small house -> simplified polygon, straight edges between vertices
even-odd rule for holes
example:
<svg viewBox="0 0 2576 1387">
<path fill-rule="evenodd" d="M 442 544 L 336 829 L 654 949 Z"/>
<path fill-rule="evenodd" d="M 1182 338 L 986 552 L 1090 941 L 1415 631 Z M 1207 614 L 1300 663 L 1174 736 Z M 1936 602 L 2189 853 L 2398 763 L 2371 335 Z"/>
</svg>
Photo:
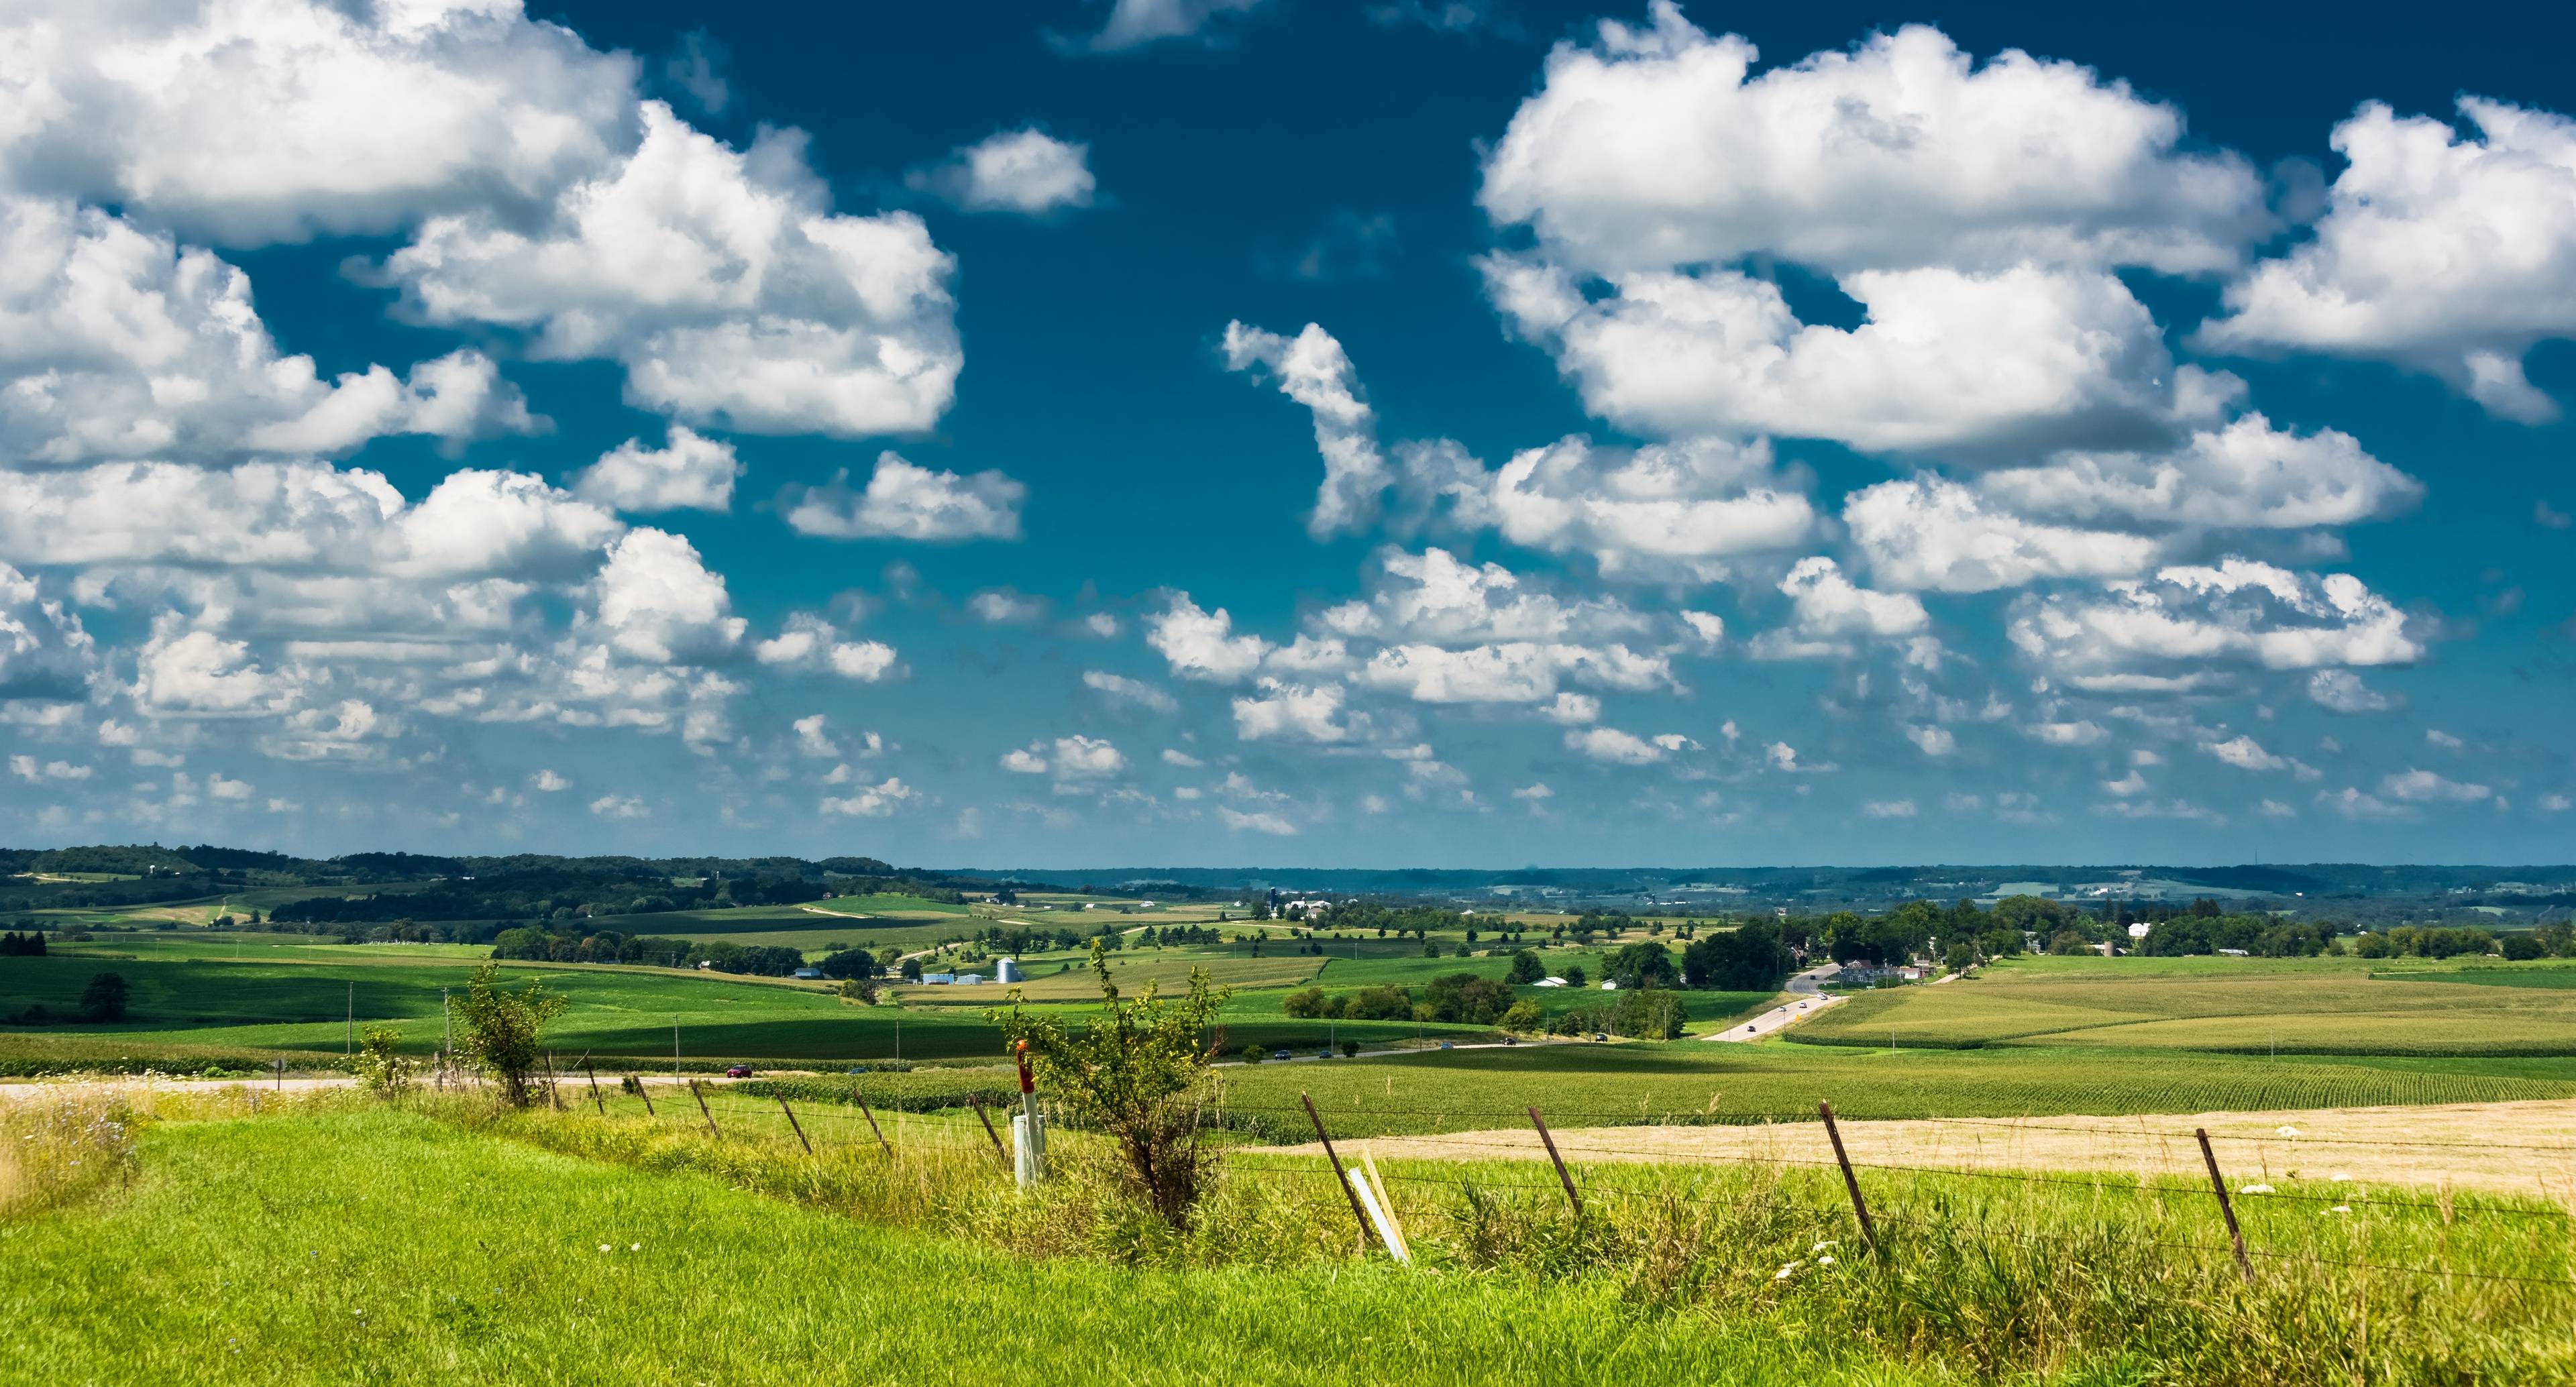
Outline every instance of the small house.
<svg viewBox="0 0 2576 1387">
<path fill-rule="evenodd" d="M 808 966 L 795 969 L 791 975 L 794 979 L 807 980 L 821 979 L 824 975 L 818 968 Z"/>
</svg>

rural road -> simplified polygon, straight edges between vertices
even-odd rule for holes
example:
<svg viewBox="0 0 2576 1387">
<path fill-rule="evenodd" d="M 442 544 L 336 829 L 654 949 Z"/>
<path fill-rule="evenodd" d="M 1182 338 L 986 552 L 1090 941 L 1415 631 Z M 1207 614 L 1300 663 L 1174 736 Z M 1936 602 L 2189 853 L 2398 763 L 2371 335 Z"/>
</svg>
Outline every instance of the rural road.
<svg viewBox="0 0 2576 1387">
<path fill-rule="evenodd" d="M 1842 997 L 1818 993 L 1810 1000 L 1796 1001 L 1774 1008 L 1749 1022 L 1703 1036 L 1702 1040 L 1724 1042 L 1743 1042 L 1761 1039 L 1778 1032 L 1794 1022 L 1816 1014 L 1842 1001 Z"/>
</svg>

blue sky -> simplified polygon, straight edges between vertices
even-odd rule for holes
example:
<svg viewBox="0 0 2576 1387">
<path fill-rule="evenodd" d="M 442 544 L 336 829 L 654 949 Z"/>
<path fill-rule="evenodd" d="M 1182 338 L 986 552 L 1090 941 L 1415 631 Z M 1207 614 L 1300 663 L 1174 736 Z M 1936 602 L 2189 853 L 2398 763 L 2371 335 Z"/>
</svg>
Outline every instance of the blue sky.
<svg viewBox="0 0 2576 1387">
<path fill-rule="evenodd" d="M 781 852 L 991 866 L 2567 860 L 2575 785 L 2568 402 L 2576 388 L 2576 101 L 2562 17 L 2480 10 L 2394 33 L 2208 5 L 2112 16 L 2044 6 L 1810 7 L 1776 18 L 1704 5 L 1242 0 L 781 7 L 266 0 L 246 5 L 27 6 L 1 39 L 0 228 L 0 834 L 17 843 L 210 840 L 302 850 Z"/>
</svg>

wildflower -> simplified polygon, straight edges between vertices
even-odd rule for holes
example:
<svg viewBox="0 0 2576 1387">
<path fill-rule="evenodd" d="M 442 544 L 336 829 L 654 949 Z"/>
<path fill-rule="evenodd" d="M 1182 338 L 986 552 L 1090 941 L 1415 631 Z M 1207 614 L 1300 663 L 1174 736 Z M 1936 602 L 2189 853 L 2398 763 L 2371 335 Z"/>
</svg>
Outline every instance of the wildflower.
<svg viewBox="0 0 2576 1387">
<path fill-rule="evenodd" d="M 610 1244 L 599 1244 L 598 1251 L 603 1254 L 611 1252 L 612 1248 Z"/>
<path fill-rule="evenodd" d="M 1811 1253 L 1821 1252 L 1837 1245 L 1837 1240 L 1822 1240 L 1812 1244 Z"/>
<path fill-rule="evenodd" d="M 1829 1266 L 1834 1264 L 1836 1259 L 1830 1254 L 1821 1255 L 1817 1260 L 1819 1266 Z"/>
<path fill-rule="evenodd" d="M 2267 1183 L 2256 1183 L 2241 1187 L 2240 1194 L 2269 1194 L 2274 1193 L 2274 1187 Z"/>
<path fill-rule="evenodd" d="M 1804 1263 L 1797 1261 L 1793 1261 L 1781 1267 L 1773 1276 L 1775 1282 L 1787 1280 Z"/>
<path fill-rule="evenodd" d="M 2347 1204 L 2339 1204 L 2330 1208 L 2327 1212 L 2335 1214 L 2350 1214 L 2352 1211 L 2351 1206 Z"/>
<path fill-rule="evenodd" d="M 641 1242 L 631 1243 L 629 1249 L 630 1253 L 640 1252 Z"/>
</svg>

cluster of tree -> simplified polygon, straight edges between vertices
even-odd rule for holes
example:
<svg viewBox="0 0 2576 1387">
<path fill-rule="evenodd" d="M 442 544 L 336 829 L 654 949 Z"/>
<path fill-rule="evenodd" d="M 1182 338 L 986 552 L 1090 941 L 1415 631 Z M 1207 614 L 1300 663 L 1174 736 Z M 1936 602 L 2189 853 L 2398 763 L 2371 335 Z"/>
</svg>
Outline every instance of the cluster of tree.
<svg viewBox="0 0 2576 1387">
<path fill-rule="evenodd" d="M 2400 926 L 2381 931 L 2361 933 L 2352 943 L 2351 952 L 2364 958 L 2401 957 L 2441 958 L 2482 955 L 2495 951 L 2497 938 L 2491 930 L 2474 927 L 2463 928 Z"/>
<path fill-rule="evenodd" d="M 1388 1020 L 1415 1020 L 1415 1004 L 1408 988 L 1395 984 L 1364 986 L 1354 993 L 1328 995 L 1319 987 L 1310 987 L 1289 993 L 1283 1000 L 1285 1015 L 1301 1019 Z"/>
<path fill-rule="evenodd" d="M 1136 936 L 1138 947 L 1186 946 L 1190 945 L 1213 946 L 1225 942 L 1222 933 L 1211 927 L 1181 924 L 1160 927 L 1148 926 Z"/>
<path fill-rule="evenodd" d="M 2333 925 L 2282 920 L 2266 915 L 2211 915 L 2187 913 L 2152 924 L 2137 951 L 2150 956 L 2209 955 L 2225 950 L 2241 950 L 2259 957 L 2310 957 L 2325 953 L 2334 940 Z M 2483 943 L 2476 951 L 2485 952 Z"/>
<path fill-rule="evenodd" d="M 2528 933 L 2503 936 L 2498 949 L 2508 959 L 2526 961 L 2543 957 L 2563 958 L 2576 956 L 2576 924 L 2565 922 L 2553 922 L 2540 926 Z"/>
<path fill-rule="evenodd" d="M 970 940 L 995 953 L 1015 955 L 1058 949 L 1074 949 L 1084 942 L 1085 936 L 1070 927 L 1047 928 L 997 925 L 980 929 Z"/>
<path fill-rule="evenodd" d="M 610 931 L 594 933 L 560 932 L 536 926 L 520 926 L 502 930 L 492 939 L 494 959 L 568 963 L 634 963 L 677 968 L 693 968 L 702 964 L 716 971 L 759 976 L 787 976 L 805 965 L 800 950 L 778 946 L 746 945 L 724 940 L 702 941 L 656 936 L 629 936 Z"/>
<path fill-rule="evenodd" d="M 1431 931 L 1456 931 L 1472 927 L 1479 918 L 1449 908 L 1372 899 L 1338 903 L 1316 922 L 1336 933 L 1373 934 L 1377 937 L 1426 937 Z M 1256 898 L 1255 918 L 1271 918 L 1262 912 L 1270 902 Z"/>
<path fill-rule="evenodd" d="M 1695 939 L 1683 949 L 1681 972 L 1684 980 L 1692 989 L 1731 991 L 1775 991 L 1795 968 L 1795 958 L 1779 927 L 1750 921 L 1732 930 L 1712 931 Z"/>
<path fill-rule="evenodd" d="M 1669 1040 L 1680 1036 L 1688 1016 L 1679 994 L 1662 988 L 1623 992 L 1614 1002 L 1571 1008 L 1546 1020 L 1546 1031 L 1559 1035 L 1575 1035 L 1605 1032 L 1625 1037 Z"/>
<path fill-rule="evenodd" d="M 47 952 L 47 938 L 41 930 L 24 933 L 13 930 L 0 934 L 0 956 L 45 956 Z"/>
<path fill-rule="evenodd" d="M 827 978 L 866 980 L 878 977 L 901 958 L 901 950 L 889 947 L 875 953 L 857 948 L 836 951 L 826 955 L 816 966 Z"/>
</svg>

